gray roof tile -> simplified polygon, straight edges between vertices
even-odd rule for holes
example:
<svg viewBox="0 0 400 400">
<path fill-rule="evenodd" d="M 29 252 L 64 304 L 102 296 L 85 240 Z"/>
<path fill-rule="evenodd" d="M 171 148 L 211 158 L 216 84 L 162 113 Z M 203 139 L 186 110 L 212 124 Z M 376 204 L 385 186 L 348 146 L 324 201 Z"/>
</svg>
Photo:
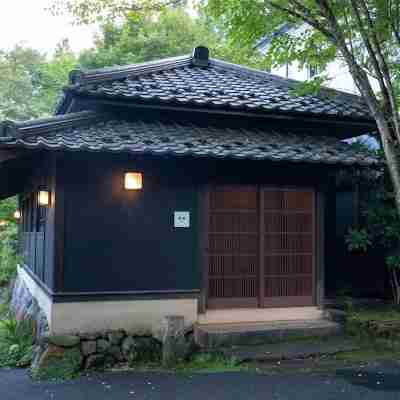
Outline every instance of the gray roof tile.
<svg viewBox="0 0 400 400">
<path fill-rule="evenodd" d="M 298 162 L 365 166 L 378 164 L 377 158 L 367 152 L 359 150 L 335 138 L 272 130 L 248 129 L 239 128 L 201 127 L 191 123 L 133 121 L 117 120 L 100 120 L 98 115 L 91 113 L 77 113 L 46 120 L 39 120 L 28 123 L 17 124 L 7 123 L 0 141 L 0 145 L 32 149 L 69 150 L 115 152 L 127 152 L 135 154 L 150 154 L 159 155 L 266 160 L 284 162 Z"/>
<path fill-rule="evenodd" d="M 209 108 L 246 112 L 247 111 L 262 113 L 289 113 L 348 118 L 373 122 L 367 105 L 357 96 L 325 88 L 317 95 L 295 96 L 293 89 L 299 82 L 286 79 L 261 71 L 253 70 L 245 67 L 211 59 L 206 67 L 195 66 L 191 57 L 180 57 L 169 60 L 162 60 L 120 68 L 81 72 L 73 85 L 68 88 L 72 93 L 100 98 L 125 100 L 136 103 L 148 103 L 161 105 Z"/>
</svg>

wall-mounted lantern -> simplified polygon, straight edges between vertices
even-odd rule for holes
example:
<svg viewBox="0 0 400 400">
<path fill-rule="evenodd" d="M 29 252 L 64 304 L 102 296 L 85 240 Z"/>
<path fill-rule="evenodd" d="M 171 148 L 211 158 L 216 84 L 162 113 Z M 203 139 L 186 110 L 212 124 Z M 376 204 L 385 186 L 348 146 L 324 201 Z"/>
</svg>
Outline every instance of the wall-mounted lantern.
<svg viewBox="0 0 400 400">
<path fill-rule="evenodd" d="M 40 206 L 48 206 L 50 202 L 50 196 L 49 192 L 44 190 L 40 190 L 38 194 L 38 202 Z"/>
<path fill-rule="evenodd" d="M 16 210 L 14 213 L 14 217 L 17 221 L 21 219 L 21 212 L 20 210 Z"/>
<path fill-rule="evenodd" d="M 142 189 L 143 185 L 143 178 L 142 173 L 134 172 L 126 172 L 125 175 L 125 182 L 124 186 L 126 190 L 138 190 Z"/>
</svg>

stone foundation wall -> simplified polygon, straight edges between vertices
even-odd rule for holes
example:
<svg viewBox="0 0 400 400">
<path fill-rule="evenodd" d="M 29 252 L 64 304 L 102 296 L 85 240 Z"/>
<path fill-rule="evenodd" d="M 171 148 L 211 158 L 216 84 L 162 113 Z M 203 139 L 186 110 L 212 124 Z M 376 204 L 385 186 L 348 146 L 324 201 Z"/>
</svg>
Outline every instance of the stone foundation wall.
<svg viewBox="0 0 400 400">
<path fill-rule="evenodd" d="M 39 305 L 37 300 L 33 296 L 21 274 L 18 274 L 13 284 L 10 304 L 10 308 L 18 321 L 29 319 L 33 322 L 34 336 L 37 342 L 40 341 L 40 338 L 47 334 L 49 330 L 49 324 L 46 315 Z"/>
<path fill-rule="evenodd" d="M 84 370 L 103 368 L 126 364 L 134 364 L 138 362 L 160 362 L 167 364 L 188 358 L 196 349 L 193 332 L 189 330 L 174 332 L 172 337 L 169 333 L 171 329 L 167 327 L 163 337 L 143 336 L 134 335 L 122 330 L 106 332 L 70 335 L 46 335 L 42 337 L 35 349 L 32 370 L 34 374 L 43 373 L 48 369 L 54 369 L 58 366 L 69 362 L 67 368 L 73 372 Z"/>
<path fill-rule="evenodd" d="M 12 290 L 10 306 L 18 321 L 30 319 L 33 324 L 35 342 L 32 369 L 33 373 L 40 374 L 44 371 L 68 370 L 70 375 L 83 369 L 103 368 L 123 363 L 133 363 L 143 361 L 159 361 L 165 364 L 171 364 L 179 360 L 187 358 L 196 348 L 193 331 L 193 314 L 192 309 L 195 302 L 187 302 L 189 313 L 189 321 L 185 315 L 163 315 L 159 312 L 148 327 L 154 329 L 138 329 L 141 325 L 140 315 L 136 312 L 126 315 L 125 325 L 132 325 L 132 330 L 126 329 L 107 329 L 84 331 L 69 314 L 61 314 L 54 317 L 58 310 L 45 293 L 41 291 L 26 271 L 20 268 Z M 104 304 L 100 303 L 91 304 L 85 303 L 87 311 L 95 309 L 99 312 L 95 316 L 100 320 L 100 307 L 110 307 L 109 303 Z M 56 319 L 60 320 L 63 315 L 62 323 L 66 331 L 54 329 Z M 114 311 L 118 312 L 127 307 L 123 302 L 116 302 Z M 153 311 L 153 305 L 149 308 L 149 301 L 142 303 L 137 300 L 137 304 L 142 305 L 142 313 L 148 308 Z M 84 318 L 87 314 L 76 308 L 77 313 L 76 317 Z M 107 312 L 102 318 L 102 324 L 107 325 Z M 173 306 L 176 304 L 167 301 L 167 305 Z M 52 320 L 48 321 L 47 315 Z M 92 328 L 92 323 L 87 326 Z"/>
</svg>

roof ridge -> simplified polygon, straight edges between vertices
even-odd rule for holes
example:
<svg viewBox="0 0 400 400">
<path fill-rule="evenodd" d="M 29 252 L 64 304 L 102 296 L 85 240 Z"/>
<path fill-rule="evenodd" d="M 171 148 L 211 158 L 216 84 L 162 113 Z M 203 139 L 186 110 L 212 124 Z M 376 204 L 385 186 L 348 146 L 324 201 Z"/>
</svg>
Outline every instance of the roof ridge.
<svg viewBox="0 0 400 400">
<path fill-rule="evenodd" d="M 69 81 L 70 85 L 76 85 L 101 81 L 114 80 L 120 79 L 137 74 L 151 73 L 180 67 L 191 64 L 193 59 L 192 55 L 185 55 L 183 56 L 171 57 L 159 60 L 155 60 L 147 62 L 127 65 L 123 66 L 106 67 L 101 69 L 85 70 L 76 69 L 71 71 L 69 75 Z"/>
<path fill-rule="evenodd" d="M 51 117 L 18 122 L 11 120 L 7 120 L 0 122 L 0 141 L 5 141 L 13 138 L 35 134 L 42 133 L 51 132 L 55 130 L 82 125 L 83 123 L 95 120 L 100 120 L 106 118 L 107 114 L 101 114 L 89 110 Z"/>
<path fill-rule="evenodd" d="M 184 55 L 182 56 L 172 57 L 140 63 L 89 70 L 84 70 L 76 69 L 71 71 L 69 75 L 69 83 L 73 86 L 77 86 L 91 83 L 122 79 L 131 76 L 143 74 L 148 74 L 190 65 L 195 65 L 193 55 Z M 303 82 L 298 80 L 282 77 L 269 72 L 225 61 L 219 59 L 209 58 L 209 65 L 214 66 L 218 68 L 230 70 L 247 77 L 256 77 L 262 79 L 272 80 L 286 87 L 292 87 Z M 362 102 L 361 96 L 322 86 L 319 93 L 328 97 L 334 96 L 355 101 Z"/>
</svg>

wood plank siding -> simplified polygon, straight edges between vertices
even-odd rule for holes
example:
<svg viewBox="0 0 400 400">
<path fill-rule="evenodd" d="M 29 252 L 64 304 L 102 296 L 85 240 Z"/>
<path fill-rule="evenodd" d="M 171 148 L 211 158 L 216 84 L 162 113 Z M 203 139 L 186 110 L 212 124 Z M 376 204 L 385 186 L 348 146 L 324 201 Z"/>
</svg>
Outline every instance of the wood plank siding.
<svg viewBox="0 0 400 400">
<path fill-rule="evenodd" d="M 281 193 L 282 188 L 317 188 L 333 169 L 319 167 L 315 169 L 305 165 L 284 165 L 240 160 L 234 161 L 184 158 L 180 159 L 71 152 L 53 157 L 47 169 L 41 168 L 39 162 L 32 170 L 32 175 L 25 189 L 26 194 L 36 191 L 40 185 L 47 184 L 51 192 L 51 203 L 47 210 L 45 230 L 35 232 L 36 238 L 44 232 L 44 271 L 31 261 L 27 263 L 32 273 L 52 290 L 55 296 L 99 298 L 121 295 L 145 296 L 164 293 L 168 296 L 201 293 L 200 309 L 204 310 L 213 303 L 218 307 L 221 299 L 233 306 L 261 306 L 284 305 L 289 298 L 296 297 L 297 304 L 310 304 L 310 276 L 310 267 L 310 258 L 314 252 L 314 246 L 323 246 L 322 242 L 310 237 L 310 227 L 314 222 L 310 209 L 313 196 L 307 191 L 294 197 L 289 189 Z M 138 171 L 143 173 L 143 190 L 127 192 L 122 185 L 125 171 Z M 190 211 L 190 228 L 173 228 L 173 211 Z M 225 275 L 223 284 L 217 280 L 221 275 L 221 262 L 226 263 L 230 276 Z M 24 239 L 27 244 L 32 234 L 27 231 Z M 216 189 L 212 196 L 207 195 L 210 187 Z M 284 274 L 298 274 L 291 279 Z M 34 252 L 41 250 L 38 241 Z M 321 256 L 316 263 L 323 263 L 321 250 Z M 318 302 L 316 295 L 313 304 Z"/>
</svg>

